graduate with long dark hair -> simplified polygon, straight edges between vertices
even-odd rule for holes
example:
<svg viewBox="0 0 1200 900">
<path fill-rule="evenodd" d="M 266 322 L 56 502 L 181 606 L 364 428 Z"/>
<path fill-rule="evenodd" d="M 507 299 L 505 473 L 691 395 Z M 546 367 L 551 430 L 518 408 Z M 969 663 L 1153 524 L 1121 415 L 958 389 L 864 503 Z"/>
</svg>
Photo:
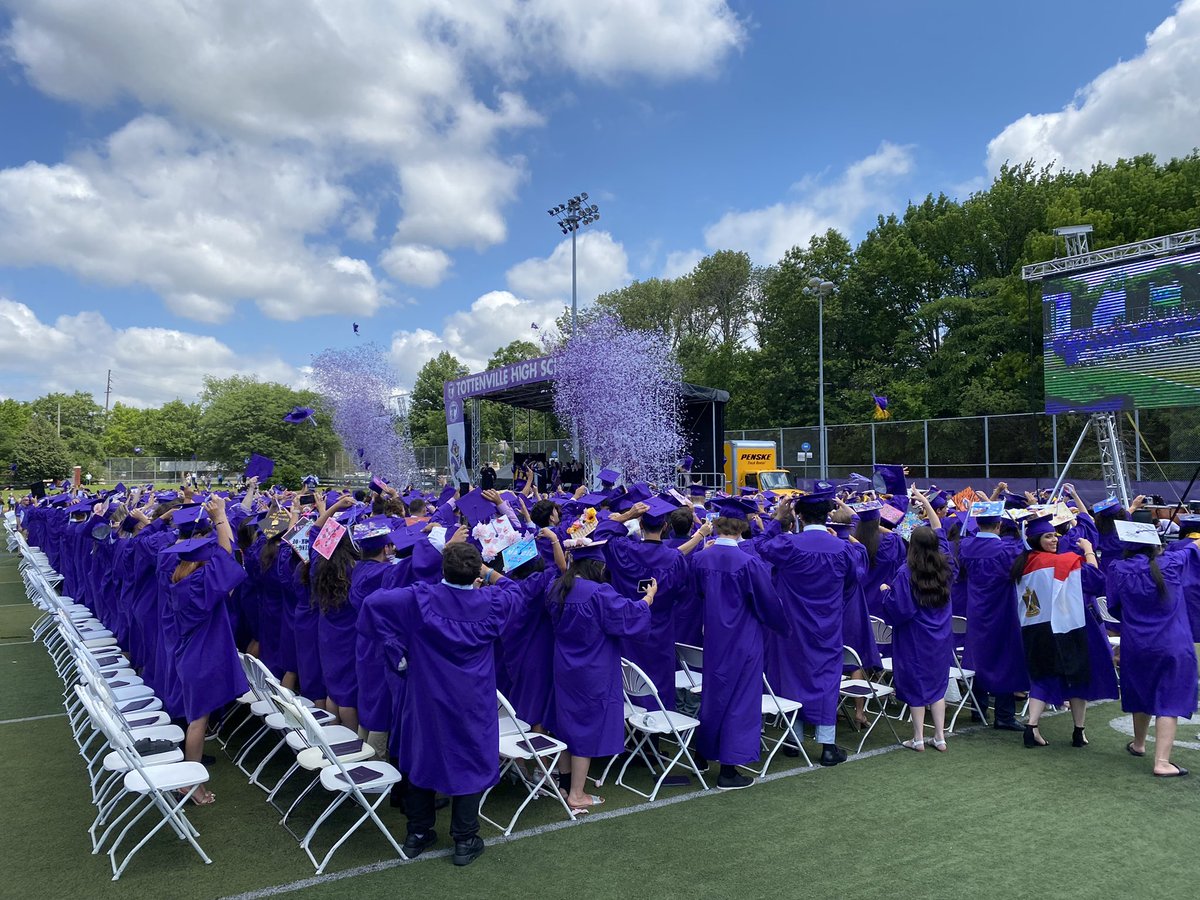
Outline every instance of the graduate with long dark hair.
<svg viewBox="0 0 1200 900">
<path fill-rule="evenodd" d="M 893 652 L 895 683 L 898 697 L 911 708 L 913 737 L 902 745 L 917 752 L 925 749 L 924 726 L 926 707 L 930 709 L 933 725 L 932 746 L 940 752 L 947 751 L 944 730 L 948 676 L 953 663 L 953 637 L 950 592 L 953 570 L 949 545 L 942 531 L 939 516 L 923 495 L 918 495 L 928 518 L 928 525 L 915 528 L 910 537 L 905 564 L 898 570 L 895 581 L 883 595 L 883 604 L 893 626 Z"/>
</svg>

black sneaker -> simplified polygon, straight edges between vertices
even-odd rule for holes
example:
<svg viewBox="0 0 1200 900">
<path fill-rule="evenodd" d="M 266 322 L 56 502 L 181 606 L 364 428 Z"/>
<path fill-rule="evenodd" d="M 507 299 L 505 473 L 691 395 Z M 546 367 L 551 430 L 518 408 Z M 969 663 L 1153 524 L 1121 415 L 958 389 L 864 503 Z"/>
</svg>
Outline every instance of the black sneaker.
<svg viewBox="0 0 1200 900">
<path fill-rule="evenodd" d="M 706 773 L 709 769 L 709 763 L 708 759 L 698 752 L 694 751 L 692 753 L 692 757 L 696 765 L 697 771 L 701 773 Z"/>
<path fill-rule="evenodd" d="M 822 766 L 834 766 L 846 760 L 848 755 L 845 750 L 835 745 L 827 745 L 826 744 L 819 761 Z"/>
<path fill-rule="evenodd" d="M 480 856 L 485 851 L 485 842 L 477 835 L 465 841 L 456 841 L 452 861 L 455 866 L 464 866 L 468 865 Z"/>
<path fill-rule="evenodd" d="M 402 847 L 405 856 L 410 859 L 417 857 L 437 840 L 437 835 L 436 830 L 431 830 L 423 834 L 417 834 L 409 833 Z"/>
<path fill-rule="evenodd" d="M 721 776 L 718 778 L 717 785 L 718 790 L 727 791 L 738 790 L 747 788 L 751 786 L 755 783 L 755 779 L 740 773 L 737 773 L 731 776 Z"/>
<path fill-rule="evenodd" d="M 786 757 L 797 758 L 800 756 L 800 751 L 797 747 L 784 745 L 783 752 Z"/>
</svg>

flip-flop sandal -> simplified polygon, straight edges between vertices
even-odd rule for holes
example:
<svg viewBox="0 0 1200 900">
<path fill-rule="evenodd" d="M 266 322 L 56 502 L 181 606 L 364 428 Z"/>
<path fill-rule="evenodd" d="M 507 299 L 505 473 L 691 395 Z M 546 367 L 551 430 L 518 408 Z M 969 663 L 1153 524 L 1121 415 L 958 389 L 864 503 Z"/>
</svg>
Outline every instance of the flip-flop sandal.
<svg viewBox="0 0 1200 900">
<path fill-rule="evenodd" d="M 901 746 L 907 749 L 917 752 L 924 752 L 925 741 L 908 740 L 901 742 Z"/>
<path fill-rule="evenodd" d="M 1133 747 L 1133 743 L 1134 742 L 1130 741 L 1125 748 L 1128 753 L 1133 756 L 1138 757 L 1145 757 L 1145 751 L 1136 751 Z"/>
<path fill-rule="evenodd" d="M 596 807 L 604 804 L 606 800 L 602 797 L 597 795 L 588 795 L 589 803 L 583 806 L 575 806 L 568 804 L 573 812 L 577 814 L 586 814 Z"/>
<path fill-rule="evenodd" d="M 1189 770 L 1181 766 L 1176 765 L 1175 767 L 1178 771 L 1171 773 L 1153 773 L 1154 777 L 1165 778 L 1181 777 L 1189 775 Z"/>
</svg>

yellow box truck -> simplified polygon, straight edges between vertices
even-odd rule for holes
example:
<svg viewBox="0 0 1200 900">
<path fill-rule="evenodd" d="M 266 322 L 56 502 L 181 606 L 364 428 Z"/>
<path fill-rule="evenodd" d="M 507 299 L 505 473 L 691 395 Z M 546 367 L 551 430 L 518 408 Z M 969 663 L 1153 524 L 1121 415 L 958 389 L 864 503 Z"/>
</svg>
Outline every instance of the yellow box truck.
<svg viewBox="0 0 1200 900">
<path fill-rule="evenodd" d="M 760 490 L 768 490 L 784 496 L 800 493 L 794 486 L 791 474 L 779 466 L 777 445 L 774 441 L 734 440 L 724 443 L 725 464 L 724 469 L 728 493 L 736 495 L 745 485 Z"/>
</svg>

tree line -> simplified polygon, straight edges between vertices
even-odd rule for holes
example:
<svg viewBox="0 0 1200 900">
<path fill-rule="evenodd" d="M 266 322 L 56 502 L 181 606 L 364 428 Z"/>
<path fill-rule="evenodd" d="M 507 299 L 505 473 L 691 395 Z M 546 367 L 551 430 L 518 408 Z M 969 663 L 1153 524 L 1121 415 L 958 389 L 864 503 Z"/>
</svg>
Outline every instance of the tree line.
<svg viewBox="0 0 1200 900">
<path fill-rule="evenodd" d="M 1062 255 L 1052 229 L 1065 225 L 1092 224 L 1091 247 L 1098 249 L 1200 227 L 1200 151 L 1162 163 L 1149 154 L 1079 172 L 1028 163 L 1004 166 L 988 187 L 961 201 L 932 193 L 895 214 L 881 215 L 857 246 L 833 229 L 793 248 L 772 265 L 756 266 L 744 251 L 713 252 L 680 278 L 650 278 L 598 296 L 579 316 L 614 315 L 629 327 L 666 331 L 689 382 L 729 390 L 726 426 L 738 430 L 817 423 L 818 302 L 804 290 L 812 277 L 834 282 L 838 290 L 823 302 L 827 423 L 865 422 L 874 411 L 872 394 L 885 395 L 894 418 L 914 419 L 1037 411 L 1043 409 L 1041 293 L 1020 278 L 1021 266 Z M 130 455 L 139 445 L 145 454 L 215 460 L 235 470 L 250 451 L 275 455 L 288 472 L 321 470 L 338 444 L 326 418 L 318 414 L 316 428 L 287 426 L 280 420 L 293 405 L 321 406 L 315 394 L 239 377 L 208 380 L 197 402 L 174 401 L 154 410 L 117 405 L 106 416 L 88 393 L 50 394 L 29 403 L 0 400 L 0 457 L 18 462 L 21 473 L 32 471 L 34 447 L 50 459 L 60 448 L 74 463 L 98 466 L 103 457 Z M 445 351 L 421 367 L 410 398 L 409 423 L 416 446 L 445 445 L 442 381 L 468 374 L 465 364 Z M 517 443 L 566 434 L 553 415 L 482 404 L 481 439 Z M 488 368 L 542 355 L 547 349 L 521 339 L 495 351 Z M 569 312 L 564 309 L 557 331 L 569 333 Z M 1198 431 L 1191 414 L 1177 420 Z M 62 403 L 61 442 L 57 412 Z"/>
</svg>

